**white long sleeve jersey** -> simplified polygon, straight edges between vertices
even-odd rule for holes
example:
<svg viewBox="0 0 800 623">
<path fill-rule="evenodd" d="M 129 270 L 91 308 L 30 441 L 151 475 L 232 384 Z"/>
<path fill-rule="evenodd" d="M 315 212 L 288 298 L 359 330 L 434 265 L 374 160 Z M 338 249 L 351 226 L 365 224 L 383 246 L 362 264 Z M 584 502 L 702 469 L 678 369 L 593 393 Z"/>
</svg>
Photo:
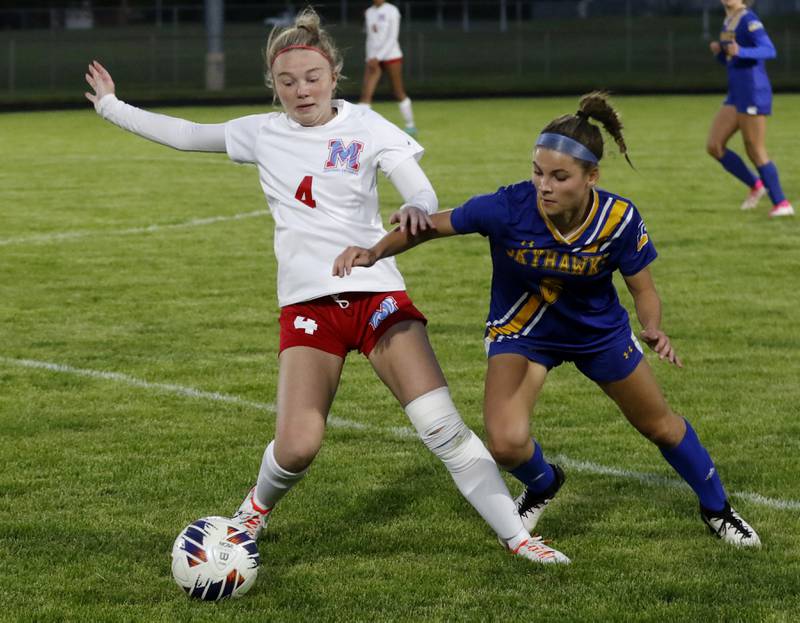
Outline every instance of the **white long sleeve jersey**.
<svg viewBox="0 0 800 623">
<path fill-rule="evenodd" d="M 331 276 L 333 261 L 349 245 L 370 248 L 386 234 L 381 220 L 377 190 L 377 171 L 382 171 L 388 178 L 397 168 L 397 174 L 390 178 L 409 202 L 430 212 L 436 211 L 436 195 L 416 162 L 425 151 L 416 141 L 377 113 L 341 100 L 332 100 L 337 115 L 323 126 L 303 127 L 281 112 L 252 115 L 231 120 L 223 124 L 198 124 L 141 110 L 107 95 L 97 104 L 98 112 L 106 119 L 136 134 L 178 149 L 227 152 L 232 161 L 257 165 L 260 182 L 275 222 L 274 250 L 278 263 L 277 289 L 279 305 L 283 306 L 348 291 L 381 292 L 406 289 L 393 257 L 381 260 L 370 268 L 356 268 L 346 279 Z"/>
<path fill-rule="evenodd" d="M 392 4 L 386 2 L 380 6 L 372 6 L 365 11 L 366 39 L 366 60 L 377 59 L 381 61 L 387 61 L 399 59 L 403 56 L 398 40 L 399 36 L 401 17 L 400 11 Z"/>
</svg>

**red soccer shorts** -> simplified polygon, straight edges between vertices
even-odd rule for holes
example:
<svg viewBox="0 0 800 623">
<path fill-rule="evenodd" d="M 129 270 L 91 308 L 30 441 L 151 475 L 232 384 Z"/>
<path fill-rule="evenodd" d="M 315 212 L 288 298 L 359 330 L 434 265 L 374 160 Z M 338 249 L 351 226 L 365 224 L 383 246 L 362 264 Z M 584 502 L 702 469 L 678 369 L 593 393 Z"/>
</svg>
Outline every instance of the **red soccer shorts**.
<svg viewBox="0 0 800 623">
<path fill-rule="evenodd" d="M 403 62 L 403 57 L 399 57 L 397 58 L 380 61 L 379 60 L 379 64 L 382 69 L 386 69 L 389 65 L 392 65 Z"/>
<path fill-rule="evenodd" d="M 386 292 L 350 292 L 332 296 L 328 296 L 283 307 L 280 316 L 280 351 L 296 346 L 312 347 L 344 358 L 349 351 L 357 350 L 368 357 L 382 335 L 396 323 L 408 320 L 418 320 L 427 324 L 425 316 L 415 307 L 405 291 Z"/>
</svg>

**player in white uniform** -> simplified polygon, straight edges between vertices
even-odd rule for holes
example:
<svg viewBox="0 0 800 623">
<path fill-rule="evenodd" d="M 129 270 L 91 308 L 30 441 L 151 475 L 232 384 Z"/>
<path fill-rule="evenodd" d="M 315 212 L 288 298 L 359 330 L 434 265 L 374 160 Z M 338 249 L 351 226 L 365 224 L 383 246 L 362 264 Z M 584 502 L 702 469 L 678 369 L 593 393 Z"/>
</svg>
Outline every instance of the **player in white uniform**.
<svg viewBox="0 0 800 623">
<path fill-rule="evenodd" d="M 373 111 L 332 99 L 342 64 L 336 47 L 320 26 L 318 16 L 310 8 L 299 15 L 293 27 L 273 30 L 267 46 L 267 80 L 276 92 L 284 111 L 243 117 L 223 124 L 198 124 L 141 110 L 117 100 L 111 75 L 95 60 L 85 77 L 94 92 L 85 94 L 104 118 L 131 132 L 177 149 L 225 152 L 236 162 L 257 164 L 261 184 L 275 221 L 275 251 L 278 261 L 278 297 L 281 308 L 279 372 L 275 439 L 266 448 L 257 481 L 234 516 L 257 538 L 274 507 L 287 491 L 300 481 L 321 447 L 328 412 L 334 397 L 348 350 L 358 350 L 367 356 L 375 371 L 399 401 L 427 447 L 444 462 L 461 492 L 496 532 L 501 541 L 516 555 L 538 562 L 569 562 L 568 558 L 534 538 L 525 530 L 497 466 L 479 438 L 465 425 L 451 399 L 447 384 L 429 343 L 424 318 L 409 299 L 394 260 L 388 260 L 375 269 L 358 271 L 343 293 L 341 281 L 332 276 L 331 267 L 339 251 L 352 238 L 362 245 L 374 245 L 386 232 L 381 223 L 376 186 L 378 168 L 389 178 L 406 202 L 390 219 L 413 232 L 426 229 L 439 204 L 429 181 L 417 163 L 423 152 L 419 144 Z"/>
<path fill-rule="evenodd" d="M 367 107 L 371 106 L 375 90 L 381 78 L 384 69 L 389 76 L 392 88 L 405 124 L 405 131 L 412 135 L 416 134 L 411 101 L 404 88 L 402 72 L 403 55 L 398 41 L 401 18 L 400 11 L 393 5 L 383 0 L 373 0 L 373 5 L 365 11 L 366 45 L 366 62 L 360 105 Z"/>
</svg>

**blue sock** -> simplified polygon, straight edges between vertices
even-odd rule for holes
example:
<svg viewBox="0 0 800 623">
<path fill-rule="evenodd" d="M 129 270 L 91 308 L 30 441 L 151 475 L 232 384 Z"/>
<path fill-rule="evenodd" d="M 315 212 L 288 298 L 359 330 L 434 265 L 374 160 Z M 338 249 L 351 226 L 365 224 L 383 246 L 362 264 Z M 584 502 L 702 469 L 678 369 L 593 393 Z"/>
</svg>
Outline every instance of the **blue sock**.
<svg viewBox="0 0 800 623">
<path fill-rule="evenodd" d="M 712 511 L 722 510 L 725 506 L 727 497 L 716 469 L 708 452 L 701 444 L 691 425 L 686 420 L 686 432 L 682 441 L 675 448 L 661 448 L 660 450 L 665 459 L 690 486 L 698 496 L 701 505 L 706 509 Z"/>
<path fill-rule="evenodd" d="M 734 152 L 727 149 L 719 161 L 724 168 L 730 173 L 745 184 L 750 188 L 754 186 L 758 178 L 747 166 L 741 158 Z"/>
<path fill-rule="evenodd" d="M 534 452 L 530 459 L 510 471 L 510 473 L 528 487 L 531 492 L 536 493 L 545 491 L 555 480 L 555 473 L 550 465 L 545 461 L 542 449 L 534 439 Z"/>
<path fill-rule="evenodd" d="M 757 168 L 766 187 L 773 205 L 776 205 L 785 200 L 785 196 L 782 190 L 776 165 L 771 161 L 766 164 Z"/>
</svg>

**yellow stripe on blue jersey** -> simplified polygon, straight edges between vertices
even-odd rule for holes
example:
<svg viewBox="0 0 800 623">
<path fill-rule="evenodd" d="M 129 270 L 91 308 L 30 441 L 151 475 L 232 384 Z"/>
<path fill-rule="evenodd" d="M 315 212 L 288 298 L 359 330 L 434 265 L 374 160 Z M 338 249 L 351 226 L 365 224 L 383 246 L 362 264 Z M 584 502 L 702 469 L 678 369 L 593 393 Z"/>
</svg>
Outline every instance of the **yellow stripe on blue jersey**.
<svg viewBox="0 0 800 623">
<path fill-rule="evenodd" d="M 511 336 L 520 333 L 534 319 L 537 312 L 539 312 L 543 302 L 539 296 L 527 293 L 527 300 L 518 311 L 514 313 L 515 306 L 499 320 L 492 323 L 487 323 L 488 327 L 486 337 L 493 341 L 504 336 Z M 513 314 L 509 321 L 504 320 L 509 314 Z"/>
<path fill-rule="evenodd" d="M 586 253 L 597 253 L 603 245 L 607 242 L 610 235 L 615 231 L 622 221 L 628 211 L 629 203 L 619 199 L 608 198 L 610 203 L 613 200 L 609 210 L 607 205 L 604 209 L 595 227 L 595 231 L 600 230 L 596 237 L 593 233 L 586 242 L 582 249 Z"/>
<path fill-rule="evenodd" d="M 638 211 L 629 200 L 601 189 L 593 190 L 585 218 L 577 229 L 566 234 L 559 232 L 541 209 L 535 187 L 529 181 L 502 188 L 493 194 L 474 197 L 451 213 L 451 223 L 458 233 L 479 232 L 489 239 L 493 266 L 491 299 L 485 334 L 486 341 L 524 340 L 540 349 L 566 349 L 574 352 L 601 348 L 622 333 L 630 333 L 627 313 L 619 302 L 612 280 L 613 271 L 619 270 L 625 275 L 633 275 L 647 266 L 657 255 Z"/>
</svg>

